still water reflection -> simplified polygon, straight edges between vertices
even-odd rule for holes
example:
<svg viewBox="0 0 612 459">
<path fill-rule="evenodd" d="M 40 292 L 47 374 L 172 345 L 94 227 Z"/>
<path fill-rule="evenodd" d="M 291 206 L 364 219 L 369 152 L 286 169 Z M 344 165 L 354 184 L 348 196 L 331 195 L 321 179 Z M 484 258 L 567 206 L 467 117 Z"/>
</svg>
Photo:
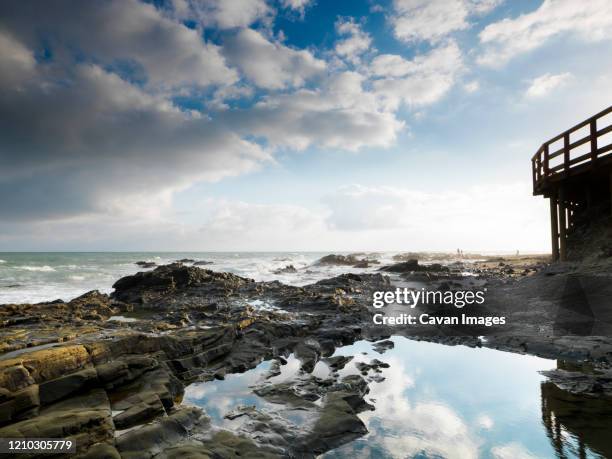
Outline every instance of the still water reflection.
<svg viewBox="0 0 612 459">
<path fill-rule="evenodd" d="M 461 346 L 452 347 L 394 337 L 395 348 L 380 355 L 373 350 L 371 343 L 363 341 L 338 349 L 335 355 L 354 355 L 354 360 L 341 371 L 341 375 L 356 373 L 353 363 L 377 358 L 390 364 L 383 372 L 385 380 L 379 383 L 372 382 L 366 399 L 377 409 L 359 414 L 369 431 L 368 435 L 325 454 L 325 458 L 487 458 L 507 459 L 540 458 L 589 458 L 612 457 L 612 427 L 610 405 L 594 400 L 580 400 L 558 389 L 537 372 L 557 368 L 556 361 L 483 349 L 472 349 Z M 194 384 L 187 388 L 185 402 L 203 407 L 216 425 L 232 429 L 238 427 L 240 420 L 223 419 L 225 414 L 240 405 L 254 405 L 264 409 L 278 409 L 279 405 L 268 403 L 252 393 L 249 387 L 259 382 L 266 376 L 270 363 L 265 361 L 255 369 L 239 375 L 229 375 L 226 380 Z M 299 362 L 292 356 L 272 382 L 292 378 L 299 370 Z M 320 361 L 315 368 L 316 375 L 325 378 L 328 368 Z M 288 409 L 287 418 L 292 417 Z"/>
</svg>

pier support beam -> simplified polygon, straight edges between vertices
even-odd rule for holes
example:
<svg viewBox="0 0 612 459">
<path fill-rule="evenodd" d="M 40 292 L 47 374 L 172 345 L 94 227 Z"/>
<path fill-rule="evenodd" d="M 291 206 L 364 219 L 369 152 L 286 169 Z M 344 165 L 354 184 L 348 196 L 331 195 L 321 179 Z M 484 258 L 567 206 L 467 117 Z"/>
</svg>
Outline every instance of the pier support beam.
<svg viewBox="0 0 612 459">
<path fill-rule="evenodd" d="M 550 208 L 551 230 L 552 254 L 552 261 L 559 261 L 559 229 L 558 227 L 557 194 L 555 193 L 550 196 Z"/>
<path fill-rule="evenodd" d="M 563 185 L 559 190 L 558 197 L 559 195 L 559 261 L 566 261 L 567 257 L 566 239 L 567 237 L 567 224 L 566 195 Z"/>
<path fill-rule="evenodd" d="M 612 172 L 610 172 L 609 179 L 610 198 L 610 213 L 612 216 Z"/>
</svg>

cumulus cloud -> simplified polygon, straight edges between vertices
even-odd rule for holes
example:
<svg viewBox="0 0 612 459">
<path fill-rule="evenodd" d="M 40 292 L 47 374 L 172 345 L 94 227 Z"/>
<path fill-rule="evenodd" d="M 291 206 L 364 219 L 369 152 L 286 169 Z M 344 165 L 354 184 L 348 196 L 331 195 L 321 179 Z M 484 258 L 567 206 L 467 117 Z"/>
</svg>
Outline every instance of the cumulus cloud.
<svg viewBox="0 0 612 459">
<path fill-rule="evenodd" d="M 203 225 L 184 226 L 173 212 L 177 193 L 203 181 L 211 182 L 251 172 L 276 162 L 286 151 L 313 148 L 354 151 L 394 146 L 406 125 L 402 106 L 421 109 L 441 100 L 459 80 L 465 65 L 461 49 L 446 35 L 469 25 L 470 18 L 488 11 L 499 2 L 462 0 L 463 22 L 449 19 L 446 26 L 435 23 L 430 33 L 416 26 L 408 41 L 430 41 L 426 51 L 410 58 L 397 54 L 374 55 L 372 39 L 354 19 L 341 19 L 336 23 L 338 39 L 327 52 L 290 46 L 268 26 L 275 13 L 265 1 L 176 0 L 170 7 L 136 0 L 109 0 L 92 4 L 69 0 L 38 4 L 36 16 L 28 3 L 9 0 L 0 3 L 0 194 L 11 198 L 0 200 L 0 240 L 6 247 L 28 235 L 41 242 L 50 231 L 59 250 L 78 238 L 101 241 L 124 238 L 123 248 L 190 248 L 183 243 L 214 250 L 216 241 L 225 241 L 227 250 L 240 239 L 232 227 L 252 235 L 244 249 L 259 247 L 286 249 L 296 247 L 304 249 L 404 248 L 406 233 L 416 235 L 433 224 L 446 224 L 448 208 L 435 194 L 377 187 L 343 189 L 325 199 L 326 210 L 225 201 L 208 203 L 214 211 Z M 475 240 L 471 218 L 485 220 L 484 229 L 500 215 L 465 211 L 476 204 L 495 208 L 470 191 L 440 195 L 463 213 L 456 217 L 468 229 L 456 231 L 457 240 Z M 445 232 L 435 230 L 421 243 L 423 248 L 437 247 L 434 235 L 447 247 Z M 485 231 L 485 246 L 506 246 L 505 235 L 495 239 Z M 287 0 L 281 6 L 297 12 L 311 2 Z M 417 7 L 414 17 L 421 15 L 419 2 L 397 1 L 406 11 Z M 501 194 L 487 189 L 484 193 L 504 200 Z M 139 244 L 142 238 L 159 243 L 146 246 Z M 595 88 L 607 88 L 609 81 L 602 79 Z M 529 197 L 529 190 L 510 190 Z M 62 235 L 73 230 L 74 240 Z"/>
<path fill-rule="evenodd" d="M 314 2 L 314 0 L 281 0 L 281 5 L 285 8 L 300 12 L 302 14 L 304 14 L 306 8 Z"/>
<path fill-rule="evenodd" d="M 567 72 L 559 74 L 553 74 L 547 73 L 532 80 L 526 92 L 526 96 L 532 98 L 537 98 L 542 97 L 559 88 L 567 84 L 572 79 L 572 75 Z"/>
<path fill-rule="evenodd" d="M 14 89 L 19 88 L 19 82 L 25 77 L 30 75 L 35 65 L 35 59 L 32 52 L 28 48 L 18 41 L 8 33 L 0 29 L 0 54 L 2 60 L 3 66 L 0 72 L 0 83 L 4 86 L 9 86 Z"/>
<path fill-rule="evenodd" d="M 480 33 L 480 41 L 486 47 L 477 60 L 482 64 L 492 66 L 499 66 L 516 56 L 533 50 L 556 38 L 565 35 L 573 36 L 580 40 L 588 42 L 607 40 L 612 39 L 612 3 L 606 0 L 597 0 L 585 2 L 578 2 L 571 0 L 544 0 L 540 6 L 535 11 L 521 15 L 513 19 L 504 19 L 489 25 Z"/>
<path fill-rule="evenodd" d="M 61 218 L 83 213 L 100 212 L 107 213 L 120 212 L 129 203 L 139 203 L 139 196 L 144 196 L 142 209 L 156 197 L 186 186 L 196 180 L 214 180 L 252 170 L 271 157 L 258 144 L 250 142 L 198 113 L 183 112 L 161 96 L 148 93 L 94 64 L 76 64 L 62 80 L 56 80 L 55 70 L 40 65 L 33 67 L 19 82 L 12 85 L 4 84 L 0 93 L 0 165 L 0 193 L 11 198 L 0 200 L 0 215 L 12 218 Z"/>
<path fill-rule="evenodd" d="M 331 75 L 322 82 L 320 87 L 315 89 L 302 89 L 290 94 L 281 94 L 268 96 L 259 102 L 247 112 L 236 112 L 228 114 L 236 123 L 249 131 L 265 137 L 275 146 L 302 150 L 312 145 L 327 148 L 335 148 L 355 151 L 366 146 L 388 147 L 394 143 L 400 130 L 404 127 L 404 122 L 398 119 L 394 113 L 385 110 L 375 94 L 364 89 L 365 78 L 357 73 L 349 71 Z"/>
<path fill-rule="evenodd" d="M 307 51 L 294 49 L 269 40 L 253 29 L 232 31 L 223 49 L 232 64 L 228 63 L 217 45 L 208 44 L 196 30 L 191 30 L 148 3 L 113 0 L 86 6 L 81 2 L 61 3 L 33 18 L 23 3 L 2 2 L 0 30 L 0 192 L 12 198 L 0 201 L 0 214 L 7 219 L 28 220 L 70 219 L 84 215 L 142 215 L 170 207 L 173 194 L 199 181 L 212 181 L 249 172 L 272 160 L 271 152 L 261 145 L 302 148 L 313 145 L 353 150 L 366 146 L 390 146 L 403 125 L 392 113 L 384 112 L 362 85 L 364 79 L 356 74 L 327 75 L 325 63 Z M 246 81 L 238 81 L 239 75 L 233 64 L 255 84 L 272 90 L 295 88 L 320 75 L 324 82 L 318 88 L 261 97 L 258 105 L 230 111 L 228 101 L 253 97 L 253 87 Z M 195 86 L 215 88 L 202 110 L 183 109 L 173 101 L 174 95 L 190 94 Z"/>
<path fill-rule="evenodd" d="M 455 42 L 451 41 L 445 45 L 435 48 L 427 54 L 420 55 L 411 60 L 407 60 L 398 55 L 383 54 L 374 58 L 370 66 L 370 72 L 375 77 L 381 77 L 373 82 L 373 87 L 375 91 L 389 109 L 395 110 L 402 103 L 415 107 L 431 104 L 443 97 L 453 86 L 463 66 L 463 61 L 461 51 Z"/>
<path fill-rule="evenodd" d="M 408 42 L 425 41 L 438 42 L 453 32 L 469 28 L 470 24 L 468 20 L 471 15 L 487 13 L 500 4 L 500 0 L 393 0 L 393 13 L 390 17 L 390 22 L 393 28 L 395 36 L 399 39 Z"/>
<path fill-rule="evenodd" d="M 335 44 L 335 51 L 337 55 L 351 63 L 356 64 L 360 62 L 361 55 L 366 52 L 371 48 L 372 40 L 369 34 L 363 31 L 360 25 L 352 19 L 340 19 L 336 22 L 335 27 L 338 35 L 344 37 Z"/>
<path fill-rule="evenodd" d="M 265 0 L 173 0 L 172 3 L 174 15 L 182 19 L 190 19 L 195 20 L 204 27 L 213 27 L 223 29 L 227 29 L 241 27 L 246 27 L 259 20 L 270 20 L 274 13 Z"/>
<path fill-rule="evenodd" d="M 259 87 L 270 89 L 282 89 L 288 87 L 300 87 L 309 79 L 321 73 L 325 68 L 325 62 L 316 58 L 307 50 L 296 50 L 277 42 L 270 41 L 259 32 L 252 29 L 242 29 L 236 34 L 226 39 L 224 43 L 223 52 L 229 62 L 238 67 L 247 78 Z"/>
<path fill-rule="evenodd" d="M 31 9 L 23 3 L 10 1 L 0 3 L 0 14 L 3 28 L 24 46 L 31 50 L 47 47 L 53 54 L 53 61 L 68 66 L 85 59 L 111 67 L 120 64 L 130 69 L 130 76 L 137 79 L 145 79 L 149 85 L 165 88 L 172 88 L 183 85 L 207 85 L 233 82 L 237 77 L 236 72 L 228 67 L 216 46 L 203 40 L 198 32 L 166 17 L 152 5 L 133 0 L 112 0 L 90 4 L 65 0 L 37 5 L 36 17 L 32 16 Z"/>
</svg>

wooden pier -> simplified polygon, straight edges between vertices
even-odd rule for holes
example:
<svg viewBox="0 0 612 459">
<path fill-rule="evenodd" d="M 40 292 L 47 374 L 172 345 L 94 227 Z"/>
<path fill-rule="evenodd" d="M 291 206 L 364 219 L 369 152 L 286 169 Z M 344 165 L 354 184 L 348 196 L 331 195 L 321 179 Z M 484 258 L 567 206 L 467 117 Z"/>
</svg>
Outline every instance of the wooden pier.
<svg viewBox="0 0 612 459">
<path fill-rule="evenodd" d="M 603 213 L 612 214 L 612 105 L 601 112 L 565 131 L 542 144 L 532 159 L 533 195 L 542 195 L 550 200 L 550 209 L 552 252 L 553 260 L 566 261 L 568 235 L 575 226 L 588 219 L 598 217 Z"/>
</svg>

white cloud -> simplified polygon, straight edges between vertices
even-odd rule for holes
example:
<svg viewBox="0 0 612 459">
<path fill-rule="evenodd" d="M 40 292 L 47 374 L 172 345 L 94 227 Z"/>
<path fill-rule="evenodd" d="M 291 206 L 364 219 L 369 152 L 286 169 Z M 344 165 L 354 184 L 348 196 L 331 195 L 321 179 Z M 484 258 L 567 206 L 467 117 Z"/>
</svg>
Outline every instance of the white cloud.
<svg viewBox="0 0 612 459">
<path fill-rule="evenodd" d="M 544 96 L 557 89 L 567 84 L 572 78 L 572 74 L 565 72 L 567 73 L 553 74 L 548 73 L 540 76 L 532 80 L 529 87 L 526 92 L 526 97 L 536 98 Z"/>
<path fill-rule="evenodd" d="M 212 212 L 200 229 L 201 235 L 209 245 L 214 240 L 214 246 L 232 250 L 251 250 L 255 247 L 265 247 L 265 250 L 287 250 L 297 245 L 300 240 L 309 242 L 313 235 L 325 233 L 325 223 L 322 216 L 303 207 L 291 205 L 277 205 L 255 204 L 238 201 L 216 200 L 208 203 L 208 207 L 212 207 Z"/>
<path fill-rule="evenodd" d="M 521 15 L 514 19 L 504 19 L 488 25 L 480 34 L 480 41 L 485 47 L 485 51 L 478 57 L 478 62 L 484 65 L 499 66 L 516 56 L 533 50 L 553 39 L 565 35 L 570 35 L 587 42 L 606 40 L 612 39 L 612 2 L 605 0 L 595 0 L 583 2 L 577 2 L 573 0 L 544 0 L 540 7 L 532 12 Z"/>
<path fill-rule="evenodd" d="M 210 103 L 210 107 L 216 109 L 225 110 L 230 108 L 227 102 L 243 99 L 250 99 L 254 94 L 254 88 L 247 85 L 233 85 L 229 86 L 223 86 L 216 90 Z"/>
<path fill-rule="evenodd" d="M 331 212 L 328 217 L 329 226 L 338 230 L 356 232 L 372 230 L 382 234 L 386 231 L 389 239 L 401 234 L 406 241 L 417 241 L 426 246 L 440 245 L 440 241 L 470 250 L 492 250 L 501 248 L 512 249 L 513 245 L 532 249 L 546 246 L 546 203 L 542 200 L 534 200 L 529 183 L 519 183 L 510 185 L 493 185 L 472 187 L 460 190 L 433 193 L 393 187 L 367 187 L 355 185 L 342 188 L 324 199 Z M 452 242 L 448 240 L 451 227 Z M 539 239 L 533 235 L 541 235 Z"/>
<path fill-rule="evenodd" d="M 475 14 L 481 14 L 483 15 L 489 13 L 503 3 L 506 0 L 468 0 L 468 6 L 469 10 Z"/>
<path fill-rule="evenodd" d="M 247 112 L 232 114 L 236 119 L 235 124 L 250 132 L 265 136 L 273 145 L 300 150 L 312 145 L 327 148 L 335 148 L 354 151 L 367 146 L 374 147 L 389 147 L 394 143 L 400 130 L 405 126 L 392 112 L 384 110 L 375 94 L 364 89 L 365 77 L 355 72 L 343 72 L 326 77 L 318 89 L 302 89 L 290 94 L 271 95 L 265 98 Z"/>
<path fill-rule="evenodd" d="M 391 20 L 397 38 L 408 42 L 421 40 L 438 41 L 450 33 L 455 31 L 464 29 L 468 27 L 467 17 L 468 11 L 465 3 L 460 0 L 394 0 L 394 7 L 395 13 Z"/>
<path fill-rule="evenodd" d="M 473 93 L 478 91 L 480 88 L 480 84 L 477 80 L 473 80 L 464 84 L 464 90 L 469 93 Z"/>
<path fill-rule="evenodd" d="M 269 154 L 257 144 L 249 141 L 197 112 L 181 111 L 162 95 L 149 93 L 94 64 L 78 64 L 71 69 L 70 78 L 58 83 L 48 74 L 45 66 L 35 66 L 17 91 L 3 91 L 0 96 L 0 128 L 3 133 L 0 145 L 3 166 L 0 170 L 0 193 L 12 195 L 12 200 L 0 200 L 0 214 L 17 219 L 69 218 L 75 215 L 95 213 L 128 215 L 141 214 L 154 202 L 167 203 L 169 194 L 199 180 L 215 180 L 251 171 L 270 159 Z M 19 155 L 7 155 L 12 151 L 18 151 Z"/>
<path fill-rule="evenodd" d="M 27 78 L 31 73 L 35 66 L 35 60 L 32 52 L 25 46 L 7 33 L 0 30 L 0 62 L 2 62 L 2 70 L 0 73 L 0 83 L 5 87 L 21 84 L 23 78 Z"/>
<path fill-rule="evenodd" d="M 119 62 L 129 62 L 135 74 L 156 88 L 169 89 L 184 85 L 207 85 L 232 83 L 237 77 L 236 72 L 226 66 L 217 46 L 206 42 L 199 33 L 167 17 L 152 5 L 134 0 L 111 0 L 90 4 L 73 2 L 43 3 L 35 18 L 31 16 L 29 8 L 10 7 L 10 2 L 0 4 L 0 13 L 6 26 L 16 39 L 29 49 L 39 49 L 41 30 L 50 29 L 49 45 L 55 54 L 54 63 L 70 66 L 74 59 L 71 53 L 77 51 L 77 59 L 85 59 L 110 67 Z"/>
<path fill-rule="evenodd" d="M 335 44 L 335 53 L 342 58 L 353 64 L 359 64 L 361 55 L 371 49 L 372 40 L 369 34 L 363 31 L 360 25 L 352 19 L 341 19 L 336 22 L 335 27 L 338 35 L 344 37 Z"/>
<path fill-rule="evenodd" d="M 534 455 L 523 446 L 521 444 L 513 442 L 500 446 L 493 447 L 491 450 L 492 457 L 495 459 L 534 459 L 537 457 Z"/>
<path fill-rule="evenodd" d="M 214 27 L 222 29 L 227 29 L 241 27 L 247 27 L 258 20 L 265 19 L 270 19 L 274 12 L 264 0 L 173 0 L 174 13 L 181 19 L 193 19 L 197 21 L 205 27 Z"/>
<path fill-rule="evenodd" d="M 281 0 L 281 5 L 285 8 L 291 9 L 299 12 L 303 14 L 308 6 L 313 3 L 314 0 Z"/>
<path fill-rule="evenodd" d="M 309 79 L 322 73 L 326 66 L 325 62 L 316 58 L 307 50 L 298 50 L 285 46 L 278 42 L 269 41 L 260 33 L 252 29 L 242 29 L 235 35 L 226 39 L 224 43 L 223 52 L 230 63 L 237 66 L 248 79 L 258 86 L 267 89 L 282 89 L 288 87 L 300 87 Z"/>
<path fill-rule="evenodd" d="M 494 425 L 494 423 L 493 419 L 489 416 L 485 414 L 481 414 L 477 419 L 476 422 L 477 426 L 483 429 L 488 430 L 492 429 Z"/>
<path fill-rule="evenodd" d="M 470 24 L 468 20 L 471 15 L 487 13 L 500 4 L 502 0 L 393 0 L 393 12 L 390 16 L 390 22 L 393 27 L 395 36 L 399 39 L 408 42 L 424 41 L 437 42 L 444 38 L 451 33 L 469 28 Z"/>
<path fill-rule="evenodd" d="M 374 77 L 383 77 L 372 82 L 375 91 L 389 109 L 396 110 L 401 102 L 413 107 L 417 107 L 431 104 L 442 98 L 454 84 L 458 73 L 462 70 L 463 64 L 462 54 L 456 43 L 451 41 L 445 45 L 434 49 L 430 53 L 418 56 L 411 60 L 407 60 L 398 55 L 379 55 L 371 62 L 370 71 Z"/>
<path fill-rule="evenodd" d="M 376 400 L 376 410 L 365 412 L 361 415 L 370 433 L 380 439 L 380 443 L 386 454 L 392 457 L 414 457 L 426 451 L 429 456 L 462 459 L 470 459 L 478 457 L 478 440 L 472 436 L 465 422 L 457 412 L 445 404 L 428 401 L 413 401 L 412 397 L 406 396 L 410 389 L 419 384 L 418 376 L 407 370 L 403 361 L 394 357 L 385 359 L 391 366 L 384 371 L 385 381 L 372 386 L 369 396 Z M 364 457 L 379 457 L 379 450 L 368 450 L 367 444 Z M 389 435 L 390 432 L 401 432 L 403 435 Z M 380 412 L 385 414 L 382 418 Z"/>
</svg>

